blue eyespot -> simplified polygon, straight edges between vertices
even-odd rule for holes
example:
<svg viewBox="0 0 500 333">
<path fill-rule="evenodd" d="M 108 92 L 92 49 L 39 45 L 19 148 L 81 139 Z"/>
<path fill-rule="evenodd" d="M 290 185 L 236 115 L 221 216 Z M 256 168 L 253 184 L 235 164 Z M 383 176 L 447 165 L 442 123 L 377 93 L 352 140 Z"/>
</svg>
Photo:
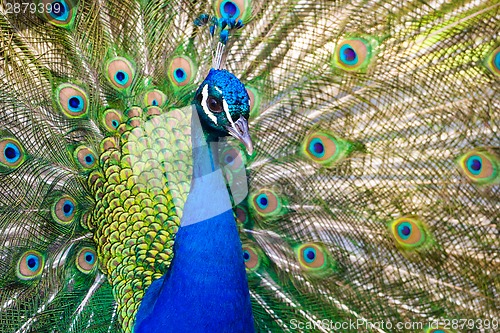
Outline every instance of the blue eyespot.
<svg viewBox="0 0 500 333">
<path fill-rule="evenodd" d="M 120 71 L 116 73 L 116 79 L 121 82 L 122 81 L 125 79 L 125 75 L 124 72 Z"/>
<path fill-rule="evenodd" d="M 193 60 L 188 57 L 183 55 L 174 58 L 170 61 L 168 69 L 168 77 L 170 81 L 175 87 L 180 88 L 190 84 L 195 76 L 197 71 L 197 67 Z M 160 105 L 164 103 L 164 99 L 158 102 Z M 155 96 L 155 98 L 161 97 L 162 93 L 161 92 L 160 96 Z"/>
<path fill-rule="evenodd" d="M 481 157 L 477 155 L 473 155 L 468 158 L 466 163 L 468 171 L 472 174 L 475 175 L 480 175 L 483 163 L 483 162 Z"/>
<path fill-rule="evenodd" d="M 13 138 L 0 138 L 0 167 L 15 168 L 17 167 L 25 160 L 26 156 L 25 152 L 23 148 L 19 142 Z"/>
<path fill-rule="evenodd" d="M 418 250 L 430 245 L 432 242 L 432 237 L 424 222 L 420 220 L 415 216 L 402 216 L 393 221 L 388 225 L 390 234 L 396 243 L 395 245 L 401 250 L 406 251 L 413 251 Z"/>
<path fill-rule="evenodd" d="M 150 103 L 154 106 L 158 106 L 158 103 L 156 99 L 155 99 Z"/>
<path fill-rule="evenodd" d="M 69 196 L 64 195 L 56 201 L 52 207 L 51 212 L 53 219 L 58 223 L 64 225 L 68 225 L 72 223 L 77 209 L 75 200 Z"/>
<path fill-rule="evenodd" d="M 225 157 L 225 161 L 227 164 L 231 164 L 234 160 L 233 156 L 229 154 L 228 153 Z"/>
<path fill-rule="evenodd" d="M 320 138 L 315 138 L 311 140 L 309 144 L 309 149 L 308 149 L 314 156 L 318 158 L 322 158 L 325 154 L 325 148 L 323 143 Z"/>
<path fill-rule="evenodd" d="M 187 75 L 184 69 L 180 68 L 177 68 L 174 72 L 174 77 L 176 81 L 180 83 L 186 80 L 187 76 Z"/>
<path fill-rule="evenodd" d="M 20 150 L 15 144 L 11 143 L 7 143 L 5 146 L 4 151 L 4 156 L 7 162 L 10 163 L 16 163 L 21 158 L 21 154 Z"/>
<path fill-rule="evenodd" d="M 74 205 L 71 201 L 67 200 L 63 203 L 63 205 L 62 209 L 64 214 L 66 217 L 70 217 L 72 214 L 74 210 Z"/>
<path fill-rule="evenodd" d="M 223 18 L 229 19 L 231 18 L 236 19 L 240 14 L 240 10 L 237 5 L 233 1 L 225 0 L 227 1 L 222 1 L 220 5 L 220 11 L 222 15 Z"/>
<path fill-rule="evenodd" d="M 91 154 L 87 154 L 84 158 L 87 165 L 92 166 L 94 163 L 95 159 L 93 155 Z M 118 126 L 117 124 L 116 128 Z"/>
<path fill-rule="evenodd" d="M 94 264 L 95 260 L 95 254 L 89 251 L 87 251 L 86 253 L 85 251 L 84 257 L 86 262 L 91 265 Z"/>
<path fill-rule="evenodd" d="M 499 69 L 500 71 L 500 52 L 499 52 L 495 55 L 494 61 L 494 65 L 498 71 Z"/>
<path fill-rule="evenodd" d="M 256 249 L 251 246 L 247 245 L 243 245 L 242 247 L 243 253 L 243 257 L 245 265 L 247 272 L 252 272 L 256 271 L 259 267 L 261 262 L 261 258 Z"/>
<path fill-rule="evenodd" d="M 408 222 L 402 222 L 398 227 L 398 233 L 401 238 L 401 239 L 405 240 L 409 238 L 411 234 L 412 230 L 412 225 Z"/>
<path fill-rule="evenodd" d="M 85 274 L 89 274 L 94 271 L 94 268 L 98 259 L 97 255 L 94 249 L 93 249 L 89 247 L 83 247 L 79 252 L 76 258 L 76 265 L 78 269 L 79 270 L 83 273 Z"/>
<path fill-rule="evenodd" d="M 294 251 L 297 257 L 299 263 L 302 269 L 310 273 L 317 272 L 323 272 L 327 268 L 329 263 L 327 250 L 320 244 L 309 242 L 294 246 Z"/>
<path fill-rule="evenodd" d="M 112 120 L 111 123 L 114 128 L 118 128 L 119 124 L 120 123 L 116 120 Z"/>
<path fill-rule="evenodd" d="M 16 274 L 19 279 L 24 280 L 31 280 L 38 277 L 42 274 L 44 263 L 44 258 L 41 253 L 33 250 L 28 250 L 30 251 L 25 252 L 18 262 L 17 267 Z"/>
<path fill-rule="evenodd" d="M 347 65 L 354 65 L 358 62 L 358 58 L 356 52 L 349 44 L 346 44 L 341 47 L 340 52 L 340 60 Z"/>
<path fill-rule="evenodd" d="M 71 97 L 68 99 L 68 107 L 69 111 L 74 112 L 80 112 L 83 110 L 84 106 L 84 101 L 82 97 L 80 96 L 76 95 Z"/>
<path fill-rule="evenodd" d="M 457 162 L 465 177 L 472 182 L 479 186 L 490 185 L 500 180 L 500 157 L 494 152 L 489 151 L 486 149 L 478 147 L 469 151 L 458 158 Z"/>
<path fill-rule="evenodd" d="M 36 255 L 31 254 L 26 257 L 26 264 L 27 268 L 33 272 L 36 272 L 38 269 L 40 264 L 40 260 L 39 259 Z"/>
<path fill-rule="evenodd" d="M 252 207 L 259 216 L 266 219 L 273 218 L 282 215 L 287 211 L 283 205 L 287 200 L 283 201 L 280 197 L 279 198 L 273 190 L 263 188 L 265 189 L 261 189 L 256 193 L 252 193 L 250 196 L 250 202 Z"/>
<path fill-rule="evenodd" d="M 263 193 L 259 195 L 258 196 L 256 201 L 259 206 L 259 208 L 263 209 L 267 208 L 268 204 L 268 198 L 266 194 L 264 193 Z"/>
<path fill-rule="evenodd" d="M 304 260 L 308 263 L 312 263 L 315 260 L 316 256 L 316 251 L 314 248 L 310 247 L 303 249 L 304 256 Z"/>
<path fill-rule="evenodd" d="M 51 3 L 51 9 L 50 16 L 59 21 L 66 21 L 68 18 L 70 10 L 69 10 L 68 6 L 64 0 L 56 0 Z"/>
<path fill-rule="evenodd" d="M 225 3 L 223 7 L 224 13 L 228 14 L 230 16 L 228 17 L 232 17 L 236 14 L 237 10 L 237 7 L 233 2 L 229 1 Z"/>
<path fill-rule="evenodd" d="M 83 117 L 86 113 L 88 109 L 88 99 L 87 94 L 82 88 L 70 83 L 62 83 L 57 87 L 56 92 L 57 104 L 59 105 L 66 117 L 73 118 Z"/>
<path fill-rule="evenodd" d="M 112 84 L 113 88 L 120 90 L 126 89 L 130 87 L 134 79 L 135 73 L 135 69 L 134 65 L 127 59 L 123 57 L 114 57 L 107 62 L 106 67 L 106 77 L 108 81 Z"/>
<path fill-rule="evenodd" d="M 79 166 L 80 166 L 85 169 L 91 169 L 95 166 L 97 157 L 96 156 L 94 152 L 89 148 L 84 146 L 81 146 L 76 149 L 74 153 L 74 157 Z"/>
<path fill-rule="evenodd" d="M 127 84 L 128 80 L 129 80 L 129 76 L 126 72 L 122 70 L 118 70 L 115 74 L 114 79 L 115 77 L 115 81 L 121 85 L 123 85 Z"/>
</svg>

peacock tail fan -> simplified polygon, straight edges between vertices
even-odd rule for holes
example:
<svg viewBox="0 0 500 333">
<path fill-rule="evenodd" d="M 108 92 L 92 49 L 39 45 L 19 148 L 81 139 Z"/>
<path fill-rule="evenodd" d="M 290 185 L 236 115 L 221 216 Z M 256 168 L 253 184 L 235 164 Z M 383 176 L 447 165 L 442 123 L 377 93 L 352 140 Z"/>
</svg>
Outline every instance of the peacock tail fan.
<svg viewBox="0 0 500 333">
<path fill-rule="evenodd" d="M 149 285 L 167 272 L 191 179 L 190 102 L 213 62 L 214 38 L 196 23 L 245 24 L 227 39 L 227 52 L 223 55 L 227 69 L 244 82 L 250 99 L 250 129 L 255 152 L 247 156 L 243 147 L 231 139 L 218 152 L 233 200 L 235 220 L 239 227 L 257 331 L 429 332 L 478 331 L 477 320 L 499 320 L 499 264 L 500 158 L 498 85 L 500 64 L 498 19 L 500 4 L 496 1 L 237 1 L 37 0 L 26 6 L 19 0 L 8 0 L 0 4 L 0 322 L 1 332 L 132 332 L 137 309 Z M 468 319 L 469 326 L 452 330 L 444 324 L 455 319 Z M 421 323 L 411 327 L 396 327 L 396 323 Z M 358 326 L 334 326 L 354 321 Z M 393 327 L 369 326 L 389 322 Z"/>
<path fill-rule="evenodd" d="M 173 238 L 179 226 L 183 207 L 190 185 L 192 163 L 190 134 L 191 118 L 190 100 L 199 76 L 197 69 L 196 38 L 192 22 L 199 6 L 192 4 L 181 9 L 181 15 L 177 15 L 183 3 L 141 3 L 133 1 L 102 5 L 91 1 L 70 1 L 46 2 L 40 1 L 35 8 L 53 8 L 49 16 L 29 12 L 22 16 L 9 12 L 9 4 L 2 5 L 2 49 L 1 92 L 0 172 L 2 177 L 0 250 L 2 254 L 0 313 L 2 331 L 43 331 L 88 332 L 131 331 L 137 309 L 147 287 L 166 272 L 172 257 Z M 185 81 L 168 74 L 185 71 Z M 185 50 L 180 59 L 179 50 Z"/>
<path fill-rule="evenodd" d="M 404 331 L 396 323 L 415 322 L 423 325 L 417 331 L 423 332 L 426 325 L 461 318 L 479 318 L 493 320 L 498 316 L 498 271 L 499 147 L 498 76 L 494 62 L 498 57 L 498 3 L 486 2 L 394 2 L 276 3 L 255 4 L 259 10 L 234 42 L 227 62 L 231 71 L 247 80 L 249 94 L 260 107 L 252 112 L 251 127 L 256 153 L 247 160 L 250 193 L 246 202 L 234 210 L 241 227 L 256 324 L 260 331 L 307 331 L 306 323 L 328 322 L 311 330 L 328 332 L 336 327 L 329 322 L 360 322 L 366 325 L 342 327 L 340 331 L 377 331 L 366 323 L 392 323 L 394 327 L 378 331 Z"/>
</svg>

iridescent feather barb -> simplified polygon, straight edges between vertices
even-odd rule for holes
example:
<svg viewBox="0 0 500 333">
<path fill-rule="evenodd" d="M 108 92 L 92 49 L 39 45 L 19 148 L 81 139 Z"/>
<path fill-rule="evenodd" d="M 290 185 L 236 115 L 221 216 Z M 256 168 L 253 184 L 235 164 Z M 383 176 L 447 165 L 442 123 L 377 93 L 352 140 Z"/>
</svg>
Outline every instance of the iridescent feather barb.
<svg viewBox="0 0 500 333">
<path fill-rule="evenodd" d="M 132 332 L 145 294 L 159 291 L 151 286 L 169 271 L 181 218 L 187 214 L 183 206 L 190 192 L 192 172 L 191 107 L 193 100 L 211 139 L 250 114 L 249 128 L 253 150 L 249 156 L 239 140 L 226 139 L 217 154 L 234 206 L 234 216 L 242 244 L 240 259 L 245 263 L 256 332 L 307 331 L 296 325 L 326 319 L 335 322 L 392 322 L 392 329 L 362 327 L 346 331 L 405 332 L 395 326 L 397 322 L 423 323 L 417 332 L 486 331 L 499 316 L 499 267 L 500 156 L 498 84 L 500 69 L 498 1 L 289 1 L 217 0 L 210 2 L 186 1 L 88 1 L 81 0 L 35 1 L 37 11 L 25 10 L 20 0 L 6 0 L 0 8 L 0 332 Z M 203 251 L 221 235 L 215 224 L 194 247 L 196 266 L 212 263 L 208 268 L 216 277 L 232 269 L 227 258 L 236 250 Z M 231 283 L 195 293 L 206 296 L 207 303 L 221 302 Z M 235 77 L 204 80 L 211 68 L 229 70 Z M 451 329 L 445 323 L 454 319 L 474 319 L 473 326 Z M 157 318 L 167 322 L 184 314 L 172 310 Z M 215 190 L 204 191 L 208 208 Z M 329 331 L 329 327 L 316 327 L 311 331 Z M 178 270 L 197 268 L 179 264 Z"/>
</svg>

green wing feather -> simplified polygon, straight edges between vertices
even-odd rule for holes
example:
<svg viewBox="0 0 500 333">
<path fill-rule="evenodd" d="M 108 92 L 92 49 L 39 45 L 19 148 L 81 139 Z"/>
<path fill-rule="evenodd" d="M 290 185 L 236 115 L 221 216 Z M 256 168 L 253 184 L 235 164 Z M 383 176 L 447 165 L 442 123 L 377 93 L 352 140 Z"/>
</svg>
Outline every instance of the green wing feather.
<svg viewBox="0 0 500 333">
<path fill-rule="evenodd" d="M 230 156 L 233 163 L 225 170 L 243 243 L 257 331 L 330 331 L 332 323 L 358 322 L 423 323 L 413 331 L 430 332 L 438 327 L 424 325 L 440 322 L 442 332 L 447 319 L 498 319 L 498 228 L 500 157 L 498 94 L 498 1 L 376 1 L 272 1 L 234 1 L 246 26 L 230 39 L 226 66 L 248 86 L 252 108 L 250 125 L 256 153 L 245 157 L 238 145 L 229 145 L 220 156 Z M 27 12 L 22 15 L 9 11 L 9 1 L 1 4 L 0 29 L 0 200 L 0 325 L 5 332 L 131 332 L 136 310 L 149 284 L 168 270 L 174 237 L 189 188 L 191 168 L 187 110 L 194 91 L 211 64 L 210 36 L 192 25 L 199 13 L 220 13 L 222 1 L 64 1 L 66 16 Z M 345 331 L 406 331 L 397 327 L 383 329 L 363 326 Z M 242 185 L 234 174 L 241 171 L 245 163 L 250 183 Z M 330 324 L 309 329 L 297 325 L 325 320 Z M 36 1 L 46 7 L 49 1 Z M 249 195 L 243 200 L 248 184 Z"/>
</svg>

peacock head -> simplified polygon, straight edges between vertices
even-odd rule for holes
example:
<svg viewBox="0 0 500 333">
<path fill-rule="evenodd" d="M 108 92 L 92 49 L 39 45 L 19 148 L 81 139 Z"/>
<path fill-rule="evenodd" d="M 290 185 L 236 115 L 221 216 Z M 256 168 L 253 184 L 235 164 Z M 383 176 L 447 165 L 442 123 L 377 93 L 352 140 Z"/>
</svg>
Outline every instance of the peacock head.
<svg viewBox="0 0 500 333">
<path fill-rule="evenodd" d="M 199 118 L 205 133 L 209 138 L 215 138 L 224 137 L 230 135 L 234 137 L 244 145 L 249 155 L 253 153 L 253 147 L 248 128 L 248 119 L 250 111 L 249 98 L 248 94 L 243 84 L 232 74 L 226 70 L 211 69 L 208 75 L 198 89 L 195 96 L 194 103 L 198 113 Z"/>
</svg>

